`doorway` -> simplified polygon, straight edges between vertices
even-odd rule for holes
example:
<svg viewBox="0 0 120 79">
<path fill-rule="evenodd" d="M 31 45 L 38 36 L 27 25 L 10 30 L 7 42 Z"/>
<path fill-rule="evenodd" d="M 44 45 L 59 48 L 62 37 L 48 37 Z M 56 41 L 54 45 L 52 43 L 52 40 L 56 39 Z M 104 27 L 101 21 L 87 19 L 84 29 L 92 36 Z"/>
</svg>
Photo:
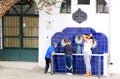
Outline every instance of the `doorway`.
<svg viewBox="0 0 120 79">
<path fill-rule="evenodd" d="M 39 26 L 39 14 L 35 12 L 38 11 L 31 5 L 33 4 L 26 4 L 26 2 L 24 1 L 22 1 L 18 3 L 12 7 L 11 8 L 9 11 L 8 10 L 4 16 L 3 15 L 2 22 L 2 40 L 3 44 L 2 48 L 3 47 L 0 51 L 1 51 L 0 55 L 0 59 L 2 60 L 13 61 L 30 61 L 37 62 L 38 60 L 38 42 L 39 36 L 38 38 L 39 34 L 38 32 Z"/>
</svg>

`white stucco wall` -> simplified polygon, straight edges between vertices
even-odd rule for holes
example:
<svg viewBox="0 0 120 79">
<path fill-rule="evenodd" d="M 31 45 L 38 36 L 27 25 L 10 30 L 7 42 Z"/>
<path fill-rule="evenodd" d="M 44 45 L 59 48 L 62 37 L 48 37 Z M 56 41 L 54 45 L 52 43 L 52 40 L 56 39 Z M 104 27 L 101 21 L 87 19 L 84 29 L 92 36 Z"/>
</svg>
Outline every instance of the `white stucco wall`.
<svg viewBox="0 0 120 79">
<path fill-rule="evenodd" d="M 53 15 L 49 15 L 44 13 L 45 12 L 40 12 L 39 25 L 39 60 L 38 58 L 39 62 L 39 66 L 42 67 L 46 66 L 45 65 L 45 59 L 44 59 L 47 48 L 50 46 L 51 42 L 51 37 L 55 34 L 53 33 L 60 32 L 65 28 L 68 27 L 91 27 L 98 32 L 104 33 L 109 39 L 110 35 L 109 27 L 110 26 L 109 22 L 110 18 L 109 19 L 110 15 L 109 14 L 103 13 L 96 13 L 96 5 L 95 1 L 97 0 L 90 0 L 90 5 L 84 6 L 86 5 L 77 5 L 77 1 L 76 3 L 75 0 L 72 0 L 72 9 L 71 7 L 72 11 L 71 14 L 62 14 L 55 12 L 54 11 Z M 88 16 L 87 20 L 80 24 L 79 24 L 76 22 L 72 20 L 72 13 L 73 13 L 79 8 L 80 8 L 85 12 L 86 12 Z M 51 21 L 52 22 L 49 26 L 48 21 Z"/>
<path fill-rule="evenodd" d="M 120 1 L 119 0 L 115 1 L 111 0 L 111 9 L 110 24 L 110 62 L 114 64 L 112 66 L 111 64 L 109 69 L 110 73 L 116 73 L 120 74 L 120 49 L 119 51 L 120 47 L 120 38 L 119 33 L 120 35 L 120 28 L 119 30 L 120 23 L 119 19 L 120 15 L 120 10 L 119 12 L 118 7 L 120 7 L 119 2 L 120 4 Z"/>
<path fill-rule="evenodd" d="M 91 0 L 91 2 L 90 6 L 85 6 L 77 5 L 77 1 L 76 3 L 74 0 L 72 0 L 72 5 L 71 10 L 72 8 L 71 14 L 62 14 L 55 12 L 59 9 L 57 7 L 57 9 L 53 11 L 53 15 L 50 15 L 46 14 L 43 12 L 41 13 L 40 11 L 39 25 L 40 23 L 39 34 L 39 63 L 38 63 L 40 67 L 44 67 L 45 65 L 45 59 L 44 59 L 47 48 L 50 46 L 51 42 L 51 37 L 57 32 L 61 32 L 64 28 L 69 27 L 91 27 L 98 32 L 104 33 L 108 38 L 108 47 L 109 51 L 108 52 L 110 56 L 107 57 L 111 59 L 105 59 L 105 61 L 108 65 L 105 65 L 105 70 L 109 69 L 107 70 L 109 71 L 105 71 L 105 73 L 103 74 L 107 75 L 107 73 L 116 73 L 120 74 L 120 70 L 118 69 L 120 66 L 120 61 L 119 46 L 118 46 L 120 43 L 119 39 L 120 41 L 119 33 L 120 35 L 119 26 L 119 17 L 120 13 L 117 8 L 119 7 L 119 1 L 117 2 L 112 0 L 111 2 L 112 4 L 109 3 L 110 12 L 109 14 L 97 13 L 96 12 L 96 5 L 95 1 L 97 0 Z M 79 8 L 80 8 L 85 12 L 86 12 L 88 16 L 87 20 L 80 24 L 72 20 L 72 13 L 73 13 Z M 52 24 L 48 26 L 48 21 L 51 21 L 52 23 Z M 116 36 L 114 35 L 118 35 L 116 41 Z M 109 65 L 110 64 L 108 63 L 114 63 L 111 65 Z M 107 61 L 108 61 L 110 62 L 107 63 Z"/>
<path fill-rule="evenodd" d="M 39 30 L 39 59 L 41 62 L 41 58 L 43 58 L 43 62 L 44 60 L 44 56 L 46 51 L 47 47 L 49 47 L 51 39 L 51 38 L 54 34 L 54 33 L 62 31 L 64 28 L 69 27 L 91 27 L 97 31 L 97 32 L 101 32 L 105 34 L 108 38 L 109 36 L 109 15 L 107 14 L 96 14 L 96 8 L 93 7 L 97 4 L 95 4 L 95 0 L 92 0 L 91 2 L 92 4 L 90 6 L 86 7 L 84 5 L 82 6 L 78 5 L 78 6 L 75 5 L 78 4 L 73 1 L 75 0 L 72 0 L 74 4 L 72 4 L 72 7 L 76 6 L 75 7 L 77 8 L 72 9 L 73 12 L 70 14 L 65 14 L 55 13 L 54 15 L 50 15 L 43 13 L 45 12 L 40 12 L 39 27 L 40 27 Z M 87 20 L 80 24 L 79 24 L 76 22 L 72 20 L 72 13 L 73 13 L 79 8 L 80 8 L 85 12 L 86 12 L 88 16 Z M 53 22 L 50 27 L 49 27 L 47 22 L 49 21 L 52 21 Z M 40 64 L 42 62 L 38 63 Z M 41 57 L 42 55 L 43 57 Z M 43 66 L 43 63 L 42 64 Z"/>
<path fill-rule="evenodd" d="M 78 3 L 74 1 L 76 0 L 72 0 L 72 13 L 78 9 L 79 8 L 80 8 L 87 13 L 88 17 L 88 19 L 84 22 L 81 24 L 79 24 L 72 20 L 71 16 L 73 15 L 71 14 L 60 14 L 56 12 L 55 12 L 54 16 L 50 15 L 52 16 L 46 14 L 43 12 L 41 13 L 40 11 L 39 26 L 39 60 L 38 58 L 39 62 L 38 63 L 40 67 L 44 67 L 45 63 L 44 58 L 47 48 L 49 47 L 51 43 L 51 39 L 52 35 L 56 32 L 62 31 L 65 27 L 90 27 L 94 28 L 97 32 L 101 32 L 105 34 L 108 38 L 109 36 L 109 43 L 110 63 L 113 63 L 113 65 L 110 65 L 109 68 L 109 73 L 119 73 L 120 75 L 120 51 L 119 53 L 120 45 L 120 35 L 119 37 L 120 32 L 119 27 L 120 23 L 119 19 L 120 15 L 119 6 L 120 8 L 119 2 L 120 4 L 120 0 L 110 0 L 111 2 L 111 9 L 110 15 L 106 14 L 96 14 L 95 3 L 96 0 L 91 0 L 91 5 L 87 7 L 88 6 L 84 6 L 76 5 Z M 47 22 L 49 20 L 53 21 L 52 27 L 47 27 Z M 2 23 L 2 18 L 0 18 L 0 23 Z"/>
</svg>

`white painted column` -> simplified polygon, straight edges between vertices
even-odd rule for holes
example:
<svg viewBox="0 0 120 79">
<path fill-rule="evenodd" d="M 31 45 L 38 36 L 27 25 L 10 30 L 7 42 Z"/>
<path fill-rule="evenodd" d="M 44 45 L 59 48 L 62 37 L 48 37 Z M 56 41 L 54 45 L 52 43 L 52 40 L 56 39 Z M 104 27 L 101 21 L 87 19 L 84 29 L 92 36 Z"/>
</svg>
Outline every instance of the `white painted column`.
<svg viewBox="0 0 120 79">
<path fill-rule="evenodd" d="M 104 58 L 103 62 L 104 61 L 103 65 L 104 69 L 103 67 L 104 70 L 104 74 L 103 72 L 104 76 L 108 76 L 108 54 L 104 54 Z"/>
</svg>

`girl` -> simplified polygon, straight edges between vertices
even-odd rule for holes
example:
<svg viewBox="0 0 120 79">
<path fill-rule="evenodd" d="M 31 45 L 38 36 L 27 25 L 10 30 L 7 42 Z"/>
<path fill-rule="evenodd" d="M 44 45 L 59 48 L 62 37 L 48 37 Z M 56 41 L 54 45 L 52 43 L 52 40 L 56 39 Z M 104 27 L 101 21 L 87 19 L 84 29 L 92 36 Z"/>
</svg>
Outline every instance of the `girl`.
<svg viewBox="0 0 120 79">
<path fill-rule="evenodd" d="M 83 37 L 84 41 L 85 39 L 83 52 L 84 61 L 86 68 L 86 72 L 85 76 L 91 76 L 92 75 L 91 70 L 91 66 L 90 62 L 92 53 L 91 49 L 93 45 L 94 41 L 93 40 L 94 38 L 92 34 L 84 34 Z"/>
</svg>

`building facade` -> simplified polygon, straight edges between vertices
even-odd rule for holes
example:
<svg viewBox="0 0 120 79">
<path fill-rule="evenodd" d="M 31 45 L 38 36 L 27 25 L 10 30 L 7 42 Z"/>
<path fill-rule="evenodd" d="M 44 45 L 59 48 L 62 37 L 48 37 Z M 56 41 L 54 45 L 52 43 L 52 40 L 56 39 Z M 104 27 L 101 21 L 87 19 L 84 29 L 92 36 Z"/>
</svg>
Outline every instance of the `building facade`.
<svg viewBox="0 0 120 79">
<path fill-rule="evenodd" d="M 0 53 L 0 59 L 3 61 L 7 60 L 8 61 L 33 61 L 38 62 L 38 63 L 40 67 L 44 67 L 45 63 L 44 59 L 47 48 L 51 45 L 52 40 L 51 40 L 53 36 L 57 33 L 64 31 L 67 28 L 83 28 L 81 29 L 88 28 L 92 28 L 95 32 L 104 34 L 106 36 L 107 40 L 107 48 L 106 50 L 108 51 L 103 54 L 107 56 L 107 58 L 103 60 L 106 61 L 103 63 L 107 65 L 104 66 L 105 71 L 105 75 L 109 73 L 120 73 L 118 67 L 120 66 L 119 61 L 119 56 L 118 52 L 115 47 L 117 43 L 114 35 L 119 34 L 114 31 L 114 29 L 117 30 L 119 29 L 115 28 L 117 29 L 114 28 L 115 23 L 114 20 L 115 18 L 111 15 L 116 15 L 116 10 L 112 11 L 111 12 L 111 8 L 114 9 L 115 7 L 112 8 L 110 5 L 110 1 L 108 0 L 83 0 L 85 1 L 79 0 L 76 1 L 72 0 L 58 0 L 63 2 L 59 3 L 58 4 L 57 2 L 56 7 L 48 7 L 46 10 L 52 14 L 50 15 L 48 14 L 44 11 L 40 11 L 33 9 L 29 4 L 27 7 L 23 5 L 21 7 L 16 5 L 10 9 L 9 10 L 5 15 L 1 17 L 0 24 L 1 25 L 0 30 L 0 45 L 1 43 L 0 48 L 1 48 Z M 80 13 L 83 12 L 82 14 L 88 15 L 86 16 L 77 16 L 73 17 L 73 14 L 77 13 L 77 12 L 80 8 Z M 112 16 L 113 20 L 110 20 Z M 81 18 L 76 18 L 76 17 L 80 17 Z M 33 12 L 33 13 L 30 12 L 34 11 Z M 20 0 L 23 1 L 25 0 Z"/>
</svg>

